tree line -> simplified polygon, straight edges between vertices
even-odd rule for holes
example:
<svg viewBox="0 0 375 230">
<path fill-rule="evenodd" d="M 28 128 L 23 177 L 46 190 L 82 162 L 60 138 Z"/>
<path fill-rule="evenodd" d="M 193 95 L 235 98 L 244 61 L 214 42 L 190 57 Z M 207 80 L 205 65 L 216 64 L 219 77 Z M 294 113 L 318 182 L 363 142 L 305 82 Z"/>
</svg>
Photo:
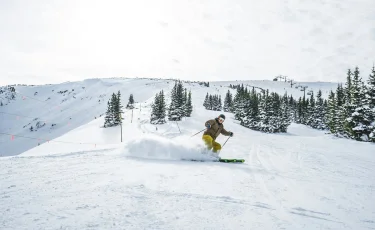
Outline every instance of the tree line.
<svg viewBox="0 0 375 230">
<path fill-rule="evenodd" d="M 122 109 L 123 107 L 121 103 L 121 94 L 119 90 L 116 95 L 114 92 L 111 97 L 108 101 L 107 104 L 107 109 L 104 121 L 104 128 L 109 127 L 116 126 L 122 124 L 122 115 L 123 111 Z M 133 109 L 134 107 L 134 99 L 133 94 L 130 94 L 127 106 L 125 107 L 128 109 Z"/>
<path fill-rule="evenodd" d="M 221 111 L 222 109 L 222 105 L 221 96 L 219 95 L 210 95 L 207 93 L 205 100 L 203 104 L 204 107 L 208 110 Z"/>
<path fill-rule="evenodd" d="M 282 95 L 266 90 L 256 91 L 254 87 L 250 90 L 242 85 L 231 85 L 230 88 L 236 89 L 236 93 L 233 99 L 229 89 L 224 100 L 224 111 L 234 113 L 235 120 L 239 120 L 241 125 L 256 130 L 267 132 L 286 132 L 288 126 L 293 122 L 307 125 L 315 129 L 326 130 L 335 135 L 361 141 L 370 141 L 375 142 L 375 67 L 372 67 L 371 73 L 366 83 L 361 79 L 359 68 L 355 67 L 354 71 L 348 69 L 345 85 L 338 84 L 337 89 L 329 93 L 328 99 L 323 99 L 321 89 L 315 95 L 313 91 L 310 92 L 310 97 L 303 96 L 296 99 L 291 95 L 286 94 Z"/>
<path fill-rule="evenodd" d="M 168 109 L 166 102 L 164 92 L 163 90 L 156 94 L 154 100 L 151 107 L 152 107 L 150 123 L 155 124 L 162 124 L 166 123 L 166 116 L 168 116 L 168 120 L 173 121 L 180 121 L 184 117 L 190 117 L 193 110 L 192 103 L 192 95 L 190 90 L 188 93 L 186 88 L 185 88 L 180 80 L 177 80 L 171 92 L 171 98 L 170 103 Z"/>
</svg>

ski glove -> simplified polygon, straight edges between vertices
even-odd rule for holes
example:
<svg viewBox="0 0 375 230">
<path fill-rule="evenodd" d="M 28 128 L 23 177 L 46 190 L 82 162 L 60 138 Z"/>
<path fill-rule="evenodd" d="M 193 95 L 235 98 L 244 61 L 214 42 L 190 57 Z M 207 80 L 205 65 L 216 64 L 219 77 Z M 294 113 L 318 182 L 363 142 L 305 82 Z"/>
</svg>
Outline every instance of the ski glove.
<svg viewBox="0 0 375 230">
<path fill-rule="evenodd" d="M 230 132 L 230 137 L 233 137 L 233 132 Z"/>
<path fill-rule="evenodd" d="M 211 128 L 211 126 L 208 122 L 206 125 L 207 128 Z"/>
</svg>

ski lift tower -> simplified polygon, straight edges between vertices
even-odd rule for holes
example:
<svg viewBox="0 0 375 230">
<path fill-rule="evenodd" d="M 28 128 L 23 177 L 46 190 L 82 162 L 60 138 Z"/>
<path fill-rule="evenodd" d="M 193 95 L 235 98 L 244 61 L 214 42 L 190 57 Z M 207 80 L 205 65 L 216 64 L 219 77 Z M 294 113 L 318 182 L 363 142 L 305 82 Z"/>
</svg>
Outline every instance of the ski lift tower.
<svg viewBox="0 0 375 230">
<path fill-rule="evenodd" d="M 304 93 L 304 97 L 305 99 L 305 91 L 307 87 L 308 89 L 308 86 L 299 86 L 301 87 L 301 91 L 303 91 Z"/>
</svg>

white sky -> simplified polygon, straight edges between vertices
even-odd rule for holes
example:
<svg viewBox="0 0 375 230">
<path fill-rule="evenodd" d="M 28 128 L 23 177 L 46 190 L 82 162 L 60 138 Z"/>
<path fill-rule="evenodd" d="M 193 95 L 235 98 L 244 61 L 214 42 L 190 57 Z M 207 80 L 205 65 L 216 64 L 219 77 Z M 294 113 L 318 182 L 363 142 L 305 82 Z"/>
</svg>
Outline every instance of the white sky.
<svg viewBox="0 0 375 230">
<path fill-rule="evenodd" d="M 375 59 L 375 0 L 322 0 L 318 1 L 296 0 L 149 0 L 31 0 L 0 0 L 0 85 L 17 83 L 34 84 L 55 83 L 101 77 L 149 77 L 176 78 L 207 81 L 216 80 L 272 79 L 277 74 L 287 75 L 296 80 L 303 81 L 344 81 L 347 68 L 359 66 L 364 79 L 366 80 Z"/>
</svg>

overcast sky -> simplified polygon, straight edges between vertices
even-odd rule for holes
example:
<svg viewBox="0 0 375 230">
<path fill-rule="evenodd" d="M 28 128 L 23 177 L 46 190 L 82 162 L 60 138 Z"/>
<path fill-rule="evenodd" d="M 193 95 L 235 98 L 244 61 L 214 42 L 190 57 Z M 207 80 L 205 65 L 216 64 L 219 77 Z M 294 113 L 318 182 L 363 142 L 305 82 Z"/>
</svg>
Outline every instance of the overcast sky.
<svg viewBox="0 0 375 230">
<path fill-rule="evenodd" d="M 366 80 L 375 59 L 375 0 L 323 0 L 317 1 L 295 0 L 152 0 L 102 0 L 0 0 L 0 85 L 17 83 L 34 84 L 55 83 L 101 77 L 148 77 L 175 78 L 210 81 L 215 80 L 271 79 L 276 75 L 282 74 L 299 81 L 344 81 L 346 70 L 358 66 Z"/>
</svg>

